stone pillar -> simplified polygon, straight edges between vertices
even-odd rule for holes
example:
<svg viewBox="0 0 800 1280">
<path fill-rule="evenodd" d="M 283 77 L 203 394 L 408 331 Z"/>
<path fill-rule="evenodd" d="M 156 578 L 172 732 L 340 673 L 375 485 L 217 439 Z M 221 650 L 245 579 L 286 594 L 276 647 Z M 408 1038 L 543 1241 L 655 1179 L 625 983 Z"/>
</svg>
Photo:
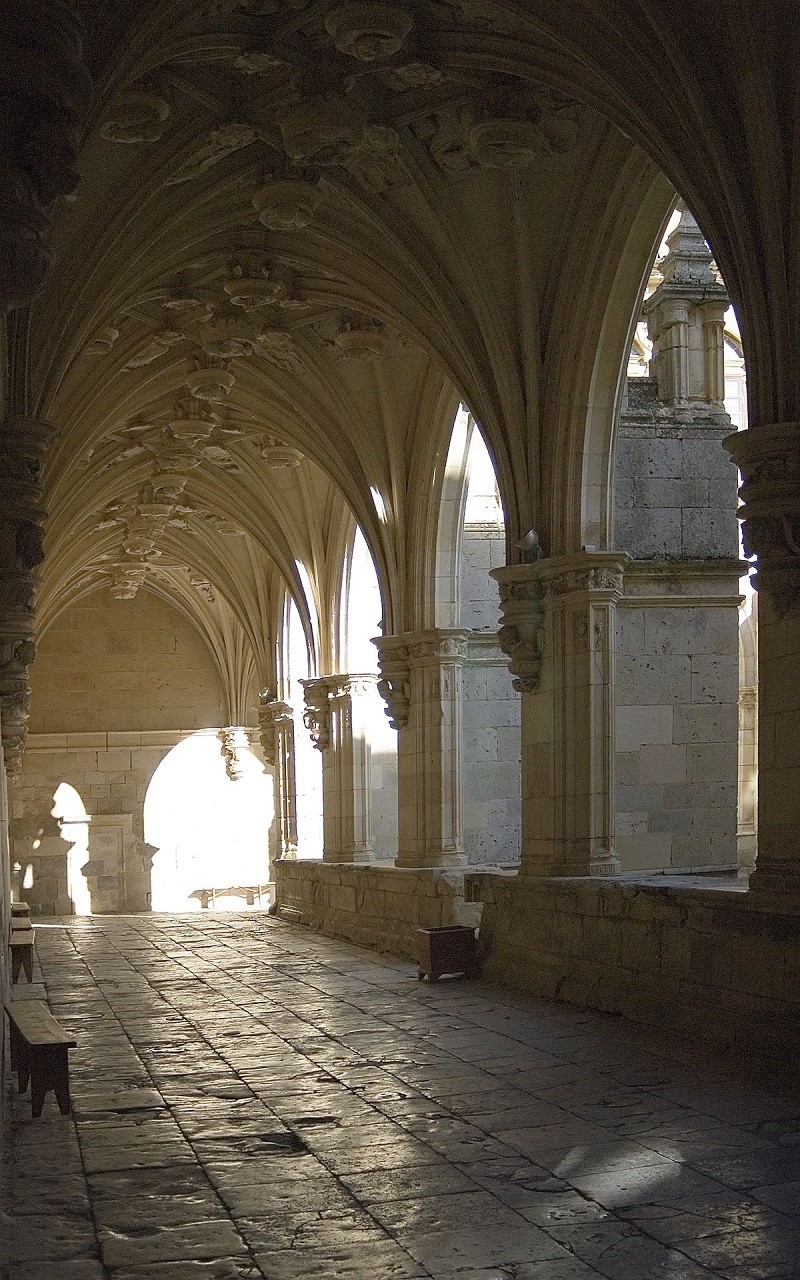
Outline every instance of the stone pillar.
<svg viewBox="0 0 800 1280">
<path fill-rule="evenodd" d="M 466 863 L 463 832 L 462 791 L 462 668 L 467 655 L 467 630 L 441 628 L 376 639 L 382 676 L 377 688 L 385 700 L 391 725 L 398 729 L 398 853 L 396 865 L 403 867 L 454 866 Z"/>
<path fill-rule="evenodd" d="M 304 720 L 316 747 L 323 753 L 323 860 L 348 863 L 371 861 L 374 856 L 371 831 L 371 747 L 368 722 L 369 702 L 378 678 L 368 673 L 344 673 L 301 681 L 305 690 L 306 709 Z"/>
<path fill-rule="evenodd" d="M 759 426 L 730 436 L 725 443 L 742 475 L 740 516 L 743 520 L 746 554 L 757 556 L 758 569 L 755 580 L 759 593 L 758 682 L 758 850 L 756 868 L 750 879 L 750 891 L 776 905 L 785 903 L 796 909 L 800 903 L 800 630 L 800 422 Z"/>
<path fill-rule="evenodd" d="M 277 858 L 297 859 L 297 800 L 295 766 L 294 720 L 291 706 L 284 701 L 265 699 L 259 700 L 259 724 L 261 745 L 266 762 L 274 769 L 274 798 L 277 833 Z"/>
<path fill-rule="evenodd" d="M 39 578 L 35 571 L 43 559 L 43 526 L 45 517 L 40 480 L 45 451 L 52 431 L 50 424 L 36 419 L 14 417 L 7 420 L 0 429 L 0 715 L 3 745 L 7 770 L 12 775 L 18 771 L 22 757 L 30 699 L 27 668 L 35 656 L 34 623 L 34 601 Z"/>
<path fill-rule="evenodd" d="M 614 608 L 621 595 L 626 554 L 586 552 L 491 570 L 500 587 L 502 625 L 498 635 L 522 701 L 522 876 L 579 876 L 614 873 L 619 868 L 614 849 L 613 657 L 614 645 Z"/>
</svg>

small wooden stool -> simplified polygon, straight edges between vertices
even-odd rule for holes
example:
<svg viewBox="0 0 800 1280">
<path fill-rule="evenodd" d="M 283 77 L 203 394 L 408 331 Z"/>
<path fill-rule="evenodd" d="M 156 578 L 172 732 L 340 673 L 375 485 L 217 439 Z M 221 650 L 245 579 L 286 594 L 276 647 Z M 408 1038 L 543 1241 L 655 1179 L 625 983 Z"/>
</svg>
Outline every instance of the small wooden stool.
<svg viewBox="0 0 800 1280">
<path fill-rule="evenodd" d="M 35 934 L 33 929 L 27 927 L 23 928 L 12 928 L 10 940 L 11 960 L 11 977 L 12 983 L 16 983 L 20 977 L 20 972 L 23 968 L 28 982 L 32 982 L 32 969 L 33 949 Z"/>
</svg>

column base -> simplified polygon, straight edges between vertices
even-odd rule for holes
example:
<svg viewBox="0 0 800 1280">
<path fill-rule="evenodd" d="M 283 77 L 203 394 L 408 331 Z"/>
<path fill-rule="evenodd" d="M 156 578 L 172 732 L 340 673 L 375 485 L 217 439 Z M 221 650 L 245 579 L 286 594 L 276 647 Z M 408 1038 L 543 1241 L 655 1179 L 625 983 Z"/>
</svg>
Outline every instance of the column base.
<svg viewBox="0 0 800 1280">
<path fill-rule="evenodd" d="M 429 851 L 422 853 L 399 854 L 393 863 L 397 868 L 414 869 L 439 868 L 456 868 L 468 866 L 466 853 L 460 852 Z"/>
<path fill-rule="evenodd" d="M 594 852 L 590 858 L 589 871 L 590 876 L 611 876 L 619 874 L 621 870 L 621 862 L 612 850 L 602 850 Z"/>
<path fill-rule="evenodd" d="M 333 851 L 323 851 L 322 861 L 326 863 L 343 864 L 371 864 L 377 860 L 374 850 L 360 850 L 356 851 L 344 850 L 335 850 Z"/>
<path fill-rule="evenodd" d="M 800 909 L 800 869 L 795 861 L 790 861 L 783 866 L 779 863 L 757 864 L 749 879 L 748 897 L 766 907 L 796 912 Z"/>
</svg>

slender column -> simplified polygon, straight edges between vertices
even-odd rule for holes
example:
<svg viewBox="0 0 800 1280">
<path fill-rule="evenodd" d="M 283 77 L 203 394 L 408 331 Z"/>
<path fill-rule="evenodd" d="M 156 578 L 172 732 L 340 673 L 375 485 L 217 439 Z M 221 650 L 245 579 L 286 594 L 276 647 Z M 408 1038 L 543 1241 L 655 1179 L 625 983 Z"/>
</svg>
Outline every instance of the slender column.
<svg viewBox="0 0 800 1280">
<path fill-rule="evenodd" d="M 297 801 L 295 764 L 294 720 L 291 705 L 281 700 L 260 700 L 259 707 L 260 740 L 265 759 L 273 769 L 275 811 L 278 836 L 277 845 L 277 857 L 285 859 L 296 859 L 298 842 L 297 831 Z"/>
<path fill-rule="evenodd" d="M 460 629 L 435 629 L 377 639 L 382 677 L 378 687 L 387 704 L 391 724 L 398 729 L 398 866 L 413 867 L 462 865 L 466 861 L 463 832 L 462 773 L 462 668 L 467 655 L 467 632 Z"/>
<path fill-rule="evenodd" d="M 614 641 L 614 608 L 623 588 L 624 553 L 585 553 L 492 570 L 500 586 L 502 622 L 499 637 L 522 700 L 522 874 L 533 876 L 580 876 L 612 873 L 620 868 L 614 850 L 613 651 Z"/>
<path fill-rule="evenodd" d="M 371 749 L 369 729 L 369 704 L 378 678 L 368 673 L 343 673 L 303 681 L 306 704 L 304 720 L 316 747 L 323 753 L 323 860 L 348 863 L 370 861 L 374 855 L 371 832 Z"/>
<path fill-rule="evenodd" d="M 754 580 L 759 592 L 758 681 L 758 850 L 755 870 L 749 882 L 751 892 L 776 904 L 787 903 L 796 909 L 800 900 L 800 680 L 800 422 L 761 426 L 730 436 L 725 443 L 742 475 L 740 517 L 743 521 L 746 554 L 757 556 L 758 570 Z"/>
<path fill-rule="evenodd" d="M 331 741 L 328 753 L 333 773 L 333 788 L 336 800 L 332 821 L 333 830 L 330 849 L 327 840 L 323 857 L 327 860 L 344 862 L 369 861 L 374 857 L 371 828 L 371 748 L 369 728 L 370 701 L 374 699 L 377 676 L 366 674 L 342 674 L 330 680 L 330 709 Z"/>
</svg>

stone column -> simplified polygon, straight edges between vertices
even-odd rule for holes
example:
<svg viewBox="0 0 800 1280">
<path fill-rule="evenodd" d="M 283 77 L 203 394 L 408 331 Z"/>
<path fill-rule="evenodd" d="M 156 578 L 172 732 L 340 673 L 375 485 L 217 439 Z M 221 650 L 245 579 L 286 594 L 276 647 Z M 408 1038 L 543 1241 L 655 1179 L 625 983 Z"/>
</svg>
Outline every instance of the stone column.
<svg viewBox="0 0 800 1280">
<path fill-rule="evenodd" d="M 613 670 L 614 609 L 622 591 L 624 565 L 629 558 L 621 553 L 584 552 L 490 571 L 500 586 L 502 625 L 498 635 L 522 700 L 522 841 L 521 874 L 531 876 L 581 876 L 613 873 L 620 868 L 614 850 Z"/>
<path fill-rule="evenodd" d="M 323 860 L 346 863 L 371 861 L 374 855 L 371 832 L 371 749 L 368 721 L 369 700 L 378 678 L 368 673 L 343 673 L 303 681 L 306 704 L 304 720 L 316 747 L 323 753 Z"/>
<path fill-rule="evenodd" d="M 295 766 L 294 720 L 291 705 L 281 700 L 271 700 L 267 698 L 259 701 L 259 724 L 261 745 L 266 762 L 273 768 L 275 816 L 278 836 L 277 843 L 277 858 L 293 860 L 297 858 L 297 800 Z"/>
<path fill-rule="evenodd" d="M 759 426 L 730 436 L 725 443 L 742 476 L 740 517 L 744 520 L 745 553 L 757 556 L 758 569 L 755 580 L 759 593 L 758 683 L 758 850 L 756 868 L 750 879 L 750 891 L 771 903 L 791 905 L 796 910 L 800 904 L 800 630 L 800 422 Z"/>
<path fill-rule="evenodd" d="M 34 602 L 39 580 L 36 570 L 43 559 L 43 526 L 45 517 L 40 479 L 47 444 L 52 433 L 51 424 L 35 419 L 12 417 L 0 429 L 0 716 L 6 768 L 11 775 L 17 772 L 21 764 L 30 699 L 27 669 L 35 656 L 34 623 Z"/>
<path fill-rule="evenodd" d="M 386 702 L 391 725 L 398 729 L 398 851 L 396 865 L 403 867 L 453 866 L 465 864 L 462 801 L 462 668 L 467 655 L 467 631 L 460 629 L 435 629 L 376 639 L 382 676 L 377 688 Z"/>
</svg>

